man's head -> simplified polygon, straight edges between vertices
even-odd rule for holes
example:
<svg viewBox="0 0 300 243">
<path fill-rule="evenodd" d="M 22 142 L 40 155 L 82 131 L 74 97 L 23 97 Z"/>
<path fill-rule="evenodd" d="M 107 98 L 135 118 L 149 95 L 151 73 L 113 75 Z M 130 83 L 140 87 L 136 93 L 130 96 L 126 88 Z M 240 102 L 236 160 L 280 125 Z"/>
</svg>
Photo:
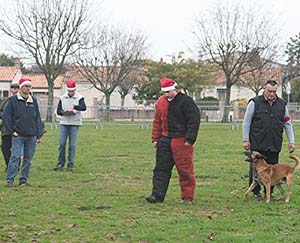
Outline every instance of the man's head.
<svg viewBox="0 0 300 243">
<path fill-rule="evenodd" d="M 272 101 L 276 98 L 277 86 L 277 82 L 273 80 L 269 80 L 265 83 L 264 88 L 264 94 L 266 98 L 270 101 Z"/>
<path fill-rule="evenodd" d="M 19 81 L 19 87 L 22 95 L 26 95 L 25 96 L 30 94 L 32 86 L 32 81 L 28 78 L 21 78 Z"/>
<path fill-rule="evenodd" d="M 17 83 L 12 83 L 10 87 L 11 95 L 16 95 L 18 93 L 19 89 L 19 84 Z"/>
<path fill-rule="evenodd" d="M 178 91 L 176 89 L 177 84 L 176 83 L 174 80 L 167 78 L 162 78 L 160 82 L 161 89 L 164 93 L 164 94 L 169 101 L 170 101 L 177 95 Z"/>
<path fill-rule="evenodd" d="M 74 80 L 70 80 L 66 82 L 66 86 L 68 93 L 69 96 L 71 97 L 75 94 L 77 86 L 75 81 Z"/>
</svg>

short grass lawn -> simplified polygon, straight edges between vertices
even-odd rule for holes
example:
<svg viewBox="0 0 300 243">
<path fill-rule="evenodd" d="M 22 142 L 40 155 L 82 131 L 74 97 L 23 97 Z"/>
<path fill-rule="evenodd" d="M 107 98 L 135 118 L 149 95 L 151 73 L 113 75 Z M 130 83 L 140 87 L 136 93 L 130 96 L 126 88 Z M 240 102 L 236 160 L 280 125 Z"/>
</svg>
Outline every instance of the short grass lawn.
<svg viewBox="0 0 300 243">
<path fill-rule="evenodd" d="M 248 201 L 244 201 L 243 195 L 248 185 L 248 163 L 244 161 L 240 126 L 238 130 L 231 130 L 230 125 L 202 125 L 195 148 L 196 197 L 193 205 L 182 205 L 177 173 L 174 169 L 165 202 L 160 204 L 149 204 L 143 197 L 151 193 L 152 184 L 152 172 L 155 162 L 155 150 L 151 144 L 151 129 L 142 129 L 136 124 L 107 124 L 101 129 L 86 125 L 79 130 L 74 173 L 65 171 L 55 172 L 53 168 L 57 162 L 59 129 L 52 129 L 48 126 L 42 143 L 37 145 L 37 151 L 31 168 L 30 185 L 26 187 L 18 186 L 18 175 L 12 188 L 5 188 L 4 162 L 1 156 L 0 167 L 0 242 L 35 243 L 93 243 L 100 242 L 161 243 L 236 242 L 244 243 L 248 242 L 263 243 L 286 242 L 300 242 L 300 200 L 298 170 L 293 184 L 291 200 L 288 204 L 282 200 L 269 203 L 255 201 L 251 196 Z M 282 162 L 293 165 L 294 161 L 288 158 L 286 137 L 280 158 Z M 298 126 L 295 126 L 297 142 L 299 139 Z M 300 156 L 298 141 L 295 155 Z"/>
</svg>

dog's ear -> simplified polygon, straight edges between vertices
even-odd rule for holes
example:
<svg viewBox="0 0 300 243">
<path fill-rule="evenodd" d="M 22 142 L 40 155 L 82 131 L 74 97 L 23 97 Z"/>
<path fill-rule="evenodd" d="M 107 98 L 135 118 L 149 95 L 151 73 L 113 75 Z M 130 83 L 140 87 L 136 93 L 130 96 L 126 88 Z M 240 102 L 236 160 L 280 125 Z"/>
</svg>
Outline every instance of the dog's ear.
<svg viewBox="0 0 300 243">
<path fill-rule="evenodd" d="M 258 154 L 257 153 L 255 157 L 258 159 L 263 159 L 267 160 L 267 157 L 259 153 Z"/>
<path fill-rule="evenodd" d="M 251 156 L 251 152 L 249 151 L 244 151 L 243 154 L 248 157 L 244 160 L 247 162 L 251 162 L 250 163 L 252 162 Z"/>
</svg>

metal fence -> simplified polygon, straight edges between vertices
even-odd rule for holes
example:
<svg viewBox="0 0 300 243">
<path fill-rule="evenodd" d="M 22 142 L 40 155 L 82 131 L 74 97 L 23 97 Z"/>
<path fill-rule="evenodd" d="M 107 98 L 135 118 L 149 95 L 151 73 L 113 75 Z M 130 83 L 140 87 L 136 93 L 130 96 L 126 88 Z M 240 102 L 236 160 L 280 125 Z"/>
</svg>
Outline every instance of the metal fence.
<svg viewBox="0 0 300 243">
<path fill-rule="evenodd" d="M 130 122 L 140 125 L 142 127 L 148 127 L 152 120 L 154 115 L 154 107 L 111 107 L 108 109 L 102 106 L 88 106 L 86 111 L 82 112 L 83 120 L 84 124 L 92 124 L 97 127 L 101 127 L 109 121 L 114 121 L 116 125 L 118 121 L 129 121 L 122 124 L 130 124 Z M 201 122 L 212 123 L 220 123 L 223 117 L 225 109 L 228 108 L 229 112 L 228 119 L 229 123 L 235 123 L 242 122 L 246 110 L 246 106 L 242 106 L 234 105 L 227 107 L 223 105 L 217 106 L 199 106 L 201 114 Z M 300 121 L 300 105 L 290 105 L 289 108 L 290 115 L 293 121 Z M 47 110 L 48 106 L 41 106 L 40 110 L 43 121 L 46 119 Z M 54 119 L 52 125 L 56 125 L 59 121 L 59 117 L 55 113 L 55 109 L 56 108 L 52 109 Z"/>
</svg>

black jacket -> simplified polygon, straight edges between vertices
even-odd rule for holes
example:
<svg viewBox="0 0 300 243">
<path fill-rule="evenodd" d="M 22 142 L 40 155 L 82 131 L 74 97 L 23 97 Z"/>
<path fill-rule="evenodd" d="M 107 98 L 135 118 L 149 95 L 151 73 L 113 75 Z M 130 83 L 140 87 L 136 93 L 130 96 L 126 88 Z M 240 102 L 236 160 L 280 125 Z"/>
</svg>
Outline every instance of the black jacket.
<svg viewBox="0 0 300 243">
<path fill-rule="evenodd" d="M 38 139 L 42 137 L 43 133 L 43 127 L 41 119 L 37 101 L 34 97 L 31 96 L 25 101 L 19 93 L 17 95 L 10 97 L 4 109 L 3 116 L 3 121 L 5 126 L 11 135 L 15 132 L 22 136 L 36 136 Z"/>
<path fill-rule="evenodd" d="M 263 95 L 256 97 L 252 99 L 254 101 L 255 105 L 254 115 L 251 123 L 250 130 L 250 136 L 251 150 L 279 152 L 281 151 L 282 143 L 283 138 L 282 137 L 284 125 L 284 119 L 286 103 L 283 99 L 277 98 L 273 103 L 271 107 L 269 103 Z"/>
</svg>

